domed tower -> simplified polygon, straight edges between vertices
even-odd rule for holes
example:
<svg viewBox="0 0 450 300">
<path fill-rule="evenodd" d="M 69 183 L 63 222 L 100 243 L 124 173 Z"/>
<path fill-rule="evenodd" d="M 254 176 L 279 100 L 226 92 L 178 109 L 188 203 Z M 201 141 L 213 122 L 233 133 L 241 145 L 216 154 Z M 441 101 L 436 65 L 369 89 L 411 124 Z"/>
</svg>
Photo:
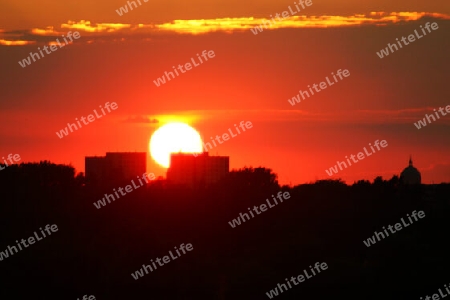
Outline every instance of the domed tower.
<svg viewBox="0 0 450 300">
<path fill-rule="evenodd" d="M 400 177 L 400 181 L 404 184 L 413 185 L 417 184 L 421 184 L 421 173 L 413 166 L 413 162 L 410 156 L 409 165 L 409 166 L 402 171 Z"/>
</svg>

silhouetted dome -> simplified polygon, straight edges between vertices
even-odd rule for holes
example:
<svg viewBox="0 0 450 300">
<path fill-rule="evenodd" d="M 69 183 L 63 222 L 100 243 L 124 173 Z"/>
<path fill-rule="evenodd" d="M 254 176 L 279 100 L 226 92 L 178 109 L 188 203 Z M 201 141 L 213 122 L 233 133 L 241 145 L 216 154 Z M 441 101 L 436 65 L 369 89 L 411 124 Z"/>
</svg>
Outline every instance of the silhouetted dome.
<svg viewBox="0 0 450 300">
<path fill-rule="evenodd" d="M 414 184 L 421 184 L 421 175 L 417 168 L 416 169 L 413 165 L 411 157 L 409 161 L 409 166 L 403 170 L 400 176 L 400 179 L 402 183 L 411 185 Z"/>
</svg>

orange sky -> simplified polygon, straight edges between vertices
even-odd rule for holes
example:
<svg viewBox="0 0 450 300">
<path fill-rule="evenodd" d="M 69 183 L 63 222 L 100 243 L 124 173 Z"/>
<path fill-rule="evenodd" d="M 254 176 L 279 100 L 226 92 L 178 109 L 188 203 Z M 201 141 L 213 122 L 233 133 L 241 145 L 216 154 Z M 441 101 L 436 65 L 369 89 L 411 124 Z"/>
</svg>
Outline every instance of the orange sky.
<svg viewBox="0 0 450 300">
<path fill-rule="evenodd" d="M 231 168 L 266 166 L 277 172 L 281 183 L 295 184 L 329 178 L 325 171 L 347 155 L 356 154 L 376 140 L 388 140 L 389 147 L 338 173 L 334 178 L 341 178 L 350 183 L 358 179 L 372 179 L 378 175 L 389 178 L 406 167 L 411 153 L 425 183 L 450 181 L 450 115 L 419 130 L 413 124 L 436 108 L 450 105 L 448 52 L 450 47 L 450 5 L 444 1 L 425 2 L 421 1 L 342 1 L 316 1 L 299 14 L 255 36 L 250 30 L 271 14 L 282 13 L 294 1 L 190 1 L 150 1 L 120 17 L 115 11 L 127 1 L 47 1 L 36 3 L 25 1 L 3 1 L 0 15 L 0 156 L 17 153 L 26 161 L 50 160 L 57 163 L 72 163 L 78 171 L 84 171 L 84 155 L 103 155 L 108 151 L 148 151 L 149 138 L 154 130 L 168 121 L 184 121 L 196 128 L 204 138 L 222 134 L 241 121 L 252 121 L 254 128 L 213 149 L 210 153 L 230 156 Z M 214 50 L 216 57 L 158 88 L 153 81 L 174 65 L 183 64 L 204 50 Z M 120 108 L 60 140 L 55 133 L 77 118 L 87 115 L 107 101 L 115 101 Z M 320 82 L 339 69 L 349 69 L 351 76 L 292 107 L 287 101 L 309 85 Z M 439 23 L 439 29 L 382 59 L 375 54 L 397 38 L 409 35 L 429 21 Z M 81 38 L 24 68 L 17 63 L 62 35 L 75 30 L 80 32 Z M 165 170 L 156 166 L 149 157 L 148 171 L 165 176 Z"/>
</svg>

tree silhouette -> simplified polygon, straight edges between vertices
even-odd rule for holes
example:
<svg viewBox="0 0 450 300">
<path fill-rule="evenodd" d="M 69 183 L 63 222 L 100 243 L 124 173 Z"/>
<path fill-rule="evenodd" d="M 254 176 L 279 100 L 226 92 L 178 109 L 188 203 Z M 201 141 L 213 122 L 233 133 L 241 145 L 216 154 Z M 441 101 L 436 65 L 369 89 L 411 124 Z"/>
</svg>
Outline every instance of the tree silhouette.
<svg viewBox="0 0 450 300">
<path fill-rule="evenodd" d="M 279 189 L 278 178 L 277 174 L 273 173 L 270 168 L 259 167 L 255 168 L 250 167 L 250 168 L 245 167 L 237 170 L 233 170 L 230 172 L 228 177 L 229 181 L 238 186 L 245 187 L 257 188 L 266 189 L 272 189 L 274 188 Z"/>
</svg>

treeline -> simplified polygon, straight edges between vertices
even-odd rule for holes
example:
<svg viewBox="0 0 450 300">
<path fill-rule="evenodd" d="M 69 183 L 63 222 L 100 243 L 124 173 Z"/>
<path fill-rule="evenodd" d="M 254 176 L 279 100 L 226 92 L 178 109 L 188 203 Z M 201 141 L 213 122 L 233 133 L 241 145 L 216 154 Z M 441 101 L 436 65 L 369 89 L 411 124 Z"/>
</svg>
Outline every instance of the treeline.
<svg viewBox="0 0 450 300">
<path fill-rule="evenodd" d="M 138 189 L 99 210 L 92 204 L 111 190 L 87 185 L 82 174 L 76 174 L 74 167 L 42 162 L 8 167 L 0 172 L 1 199 L 0 204 L 1 236 L 0 251 L 46 224 L 58 224 L 58 234 L 0 262 L 1 298 L 9 299 L 12 291 L 17 298 L 74 299 L 86 294 L 102 299 L 263 299 L 267 291 L 316 262 L 327 262 L 329 270 L 277 297 L 283 299 L 342 297 L 346 299 L 387 299 L 419 297 L 449 281 L 445 271 L 450 266 L 447 257 L 450 246 L 444 237 L 448 226 L 450 185 L 404 187 L 395 176 L 389 180 L 360 181 L 350 186 L 339 180 L 324 180 L 292 187 L 279 185 L 276 174 L 269 168 L 246 168 L 232 171 L 226 179 L 212 186 L 193 189 L 180 186 L 171 186 L 159 181 Z M 418 223 L 399 232 L 368 248 L 362 242 L 384 226 L 395 223 L 414 210 L 425 210 L 426 217 Z M 195 250 L 136 281 L 131 277 L 131 273 L 182 243 L 192 243 Z M 289 192 L 292 198 L 235 228 L 231 228 L 228 222 L 249 208 L 262 203 L 280 190 Z"/>
</svg>

